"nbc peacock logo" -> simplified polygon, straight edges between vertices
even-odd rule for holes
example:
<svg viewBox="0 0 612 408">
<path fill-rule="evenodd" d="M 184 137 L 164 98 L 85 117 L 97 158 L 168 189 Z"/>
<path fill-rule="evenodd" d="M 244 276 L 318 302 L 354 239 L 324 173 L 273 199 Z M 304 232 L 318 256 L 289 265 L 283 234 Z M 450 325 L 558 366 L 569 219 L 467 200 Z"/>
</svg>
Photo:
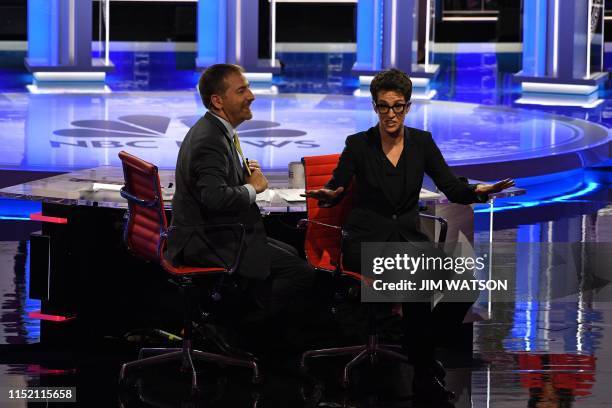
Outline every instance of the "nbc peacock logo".
<svg viewBox="0 0 612 408">
<path fill-rule="evenodd" d="M 179 146 L 187 130 L 181 126 L 170 127 L 172 118 L 158 115 L 125 115 L 112 120 L 89 119 L 72 121 L 69 128 L 52 131 L 54 135 L 63 139 L 50 139 L 51 147 L 56 148 L 67 146 L 89 148 L 122 148 L 126 147 L 143 148 L 155 148 L 168 147 L 165 143 L 169 141 Z M 243 144 L 251 145 L 257 148 L 281 148 L 288 145 L 293 144 L 301 148 L 312 148 L 320 146 L 313 140 L 295 140 L 308 134 L 300 130 L 283 128 L 280 123 L 262 120 L 252 120 L 245 122 L 238 127 Z M 179 122 L 187 127 L 192 127 L 200 117 L 195 115 L 178 117 Z"/>
</svg>

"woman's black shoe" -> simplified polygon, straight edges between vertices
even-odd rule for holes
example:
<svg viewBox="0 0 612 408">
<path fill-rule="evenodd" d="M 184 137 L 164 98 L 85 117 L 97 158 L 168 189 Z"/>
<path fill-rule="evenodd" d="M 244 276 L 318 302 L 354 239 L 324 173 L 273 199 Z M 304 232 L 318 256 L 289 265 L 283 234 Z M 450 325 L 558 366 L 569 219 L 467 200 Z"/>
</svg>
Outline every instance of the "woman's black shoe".
<svg viewBox="0 0 612 408">
<path fill-rule="evenodd" d="M 444 385 L 446 385 L 445 381 L 446 371 L 442 363 L 438 360 L 433 360 L 431 367 L 432 372 L 435 377 Z"/>
<path fill-rule="evenodd" d="M 413 392 L 414 396 L 417 400 L 439 402 L 447 402 L 455 398 L 454 392 L 447 390 L 439 379 L 429 370 L 419 372 L 417 369 L 413 381 Z"/>
</svg>

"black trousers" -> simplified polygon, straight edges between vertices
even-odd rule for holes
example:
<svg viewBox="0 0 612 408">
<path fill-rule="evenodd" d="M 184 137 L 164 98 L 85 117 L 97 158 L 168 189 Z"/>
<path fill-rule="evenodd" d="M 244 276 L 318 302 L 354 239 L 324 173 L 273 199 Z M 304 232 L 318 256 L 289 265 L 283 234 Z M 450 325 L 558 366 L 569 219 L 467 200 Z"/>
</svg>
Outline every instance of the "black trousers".
<svg viewBox="0 0 612 408">
<path fill-rule="evenodd" d="M 417 368 L 429 367 L 434 358 L 434 353 L 437 340 L 436 334 L 443 336 L 456 336 L 463 321 L 465 315 L 478 296 L 476 292 L 471 295 L 472 302 L 440 302 L 432 309 L 430 302 L 406 302 L 402 304 L 402 315 L 403 347 Z M 346 269 L 357 272 L 361 272 L 361 243 L 352 242 L 348 241 L 343 247 L 343 262 Z M 390 238 L 389 242 L 402 242 L 406 240 L 398 236 Z"/>
<path fill-rule="evenodd" d="M 308 318 L 308 310 L 313 297 L 315 278 L 315 272 L 304 259 L 300 258 L 296 249 L 283 242 L 268 237 L 269 252 L 271 257 L 271 273 L 264 281 L 250 280 L 245 281 L 244 295 L 250 300 L 246 305 L 239 323 L 240 330 L 253 335 L 253 343 L 256 348 L 261 348 L 263 342 L 286 340 L 286 333 L 287 329 L 304 323 Z"/>
</svg>

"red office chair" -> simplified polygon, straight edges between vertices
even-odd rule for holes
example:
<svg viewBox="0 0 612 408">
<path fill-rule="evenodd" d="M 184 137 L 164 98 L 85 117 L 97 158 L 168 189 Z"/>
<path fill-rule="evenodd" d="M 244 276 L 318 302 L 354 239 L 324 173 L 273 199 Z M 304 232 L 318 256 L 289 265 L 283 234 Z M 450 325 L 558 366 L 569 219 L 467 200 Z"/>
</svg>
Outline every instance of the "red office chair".
<svg viewBox="0 0 612 408">
<path fill-rule="evenodd" d="M 233 265 L 227 268 L 214 267 L 208 268 L 202 267 L 174 266 L 163 257 L 168 231 L 157 167 L 122 150 L 119 154 L 123 167 L 125 184 L 120 193 L 128 202 L 127 220 L 124 233 L 124 238 L 129 250 L 134 254 L 147 261 L 159 263 L 170 275 L 172 282 L 176 284 L 181 292 L 181 298 L 185 299 L 182 348 L 164 348 L 140 349 L 139 360 L 123 364 L 120 373 L 120 381 L 125 380 L 129 370 L 151 366 L 166 362 L 178 361 L 182 363 L 181 370 L 192 373 L 192 389 L 197 390 L 197 375 L 193 361 L 212 362 L 232 366 L 248 367 L 253 370 L 253 382 L 259 382 L 260 374 L 257 362 L 250 358 L 240 358 L 194 350 L 192 346 L 192 335 L 193 331 L 191 294 L 195 288 L 194 279 L 210 277 L 218 284 L 211 290 L 213 300 L 220 300 L 219 283 L 226 276 L 234 273 L 240 261 L 241 245 Z M 240 228 L 242 232 L 241 240 L 244 244 L 244 227 L 240 224 L 215 225 L 215 228 Z M 144 353 L 156 355 L 142 359 Z"/>
<path fill-rule="evenodd" d="M 314 269 L 332 273 L 337 277 L 347 277 L 360 282 L 365 279 L 361 274 L 343 269 L 342 263 L 342 241 L 345 235 L 342 226 L 352 206 L 353 183 L 344 193 L 344 198 L 337 204 L 331 207 L 320 207 L 317 200 L 313 198 L 306 198 L 308 220 L 303 220 L 302 224 L 306 224 L 305 251 L 307 260 Z M 368 303 L 369 316 L 367 344 L 359 345 L 306 351 L 301 357 L 301 369 L 306 370 L 306 359 L 313 357 L 348 355 L 356 355 L 353 359 L 345 365 L 342 378 L 342 385 L 348 387 L 350 370 L 367 359 L 374 362 L 379 355 L 408 364 L 409 360 L 405 355 L 399 353 L 403 348 L 397 345 L 380 344 L 376 327 L 376 318 L 372 303 Z M 304 168 L 306 190 L 313 190 L 322 188 L 331 177 L 333 171 L 337 165 L 340 154 L 304 157 L 302 161 Z M 446 238 L 447 226 L 446 220 L 442 218 L 424 214 L 419 214 L 425 218 L 432 219 L 440 223 L 438 242 L 444 242 Z"/>
</svg>

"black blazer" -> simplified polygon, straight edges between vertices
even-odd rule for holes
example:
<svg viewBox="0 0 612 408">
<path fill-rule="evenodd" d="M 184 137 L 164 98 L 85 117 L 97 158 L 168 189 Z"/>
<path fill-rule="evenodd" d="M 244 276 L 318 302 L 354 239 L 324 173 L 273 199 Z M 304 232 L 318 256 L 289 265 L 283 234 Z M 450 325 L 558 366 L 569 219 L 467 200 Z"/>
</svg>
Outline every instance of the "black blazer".
<svg viewBox="0 0 612 408">
<path fill-rule="evenodd" d="M 224 125 L 210 113 L 206 113 L 189 131 L 181 144 L 176 165 L 176 188 L 172 203 L 173 213 L 171 230 L 169 235 L 166 256 L 174 265 L 215 266 L 230 266 L 234 261 L 239 242 L 239 231 L 235 229 L 214 229 L 209 226 L 216 224 L 242 223 L 246 230 L 246 245 L 244 249 L 238 273 L 245 277 L 263 279 L 270 274 L 270 261 L 265 231 L 258 206 L 250 202 L 248 190 L 244 187 L 245 179 L 241 160 Z"/>
<path fill-rule="evenodd" d="M 426 236 L 420 231 L 418 209 L 419 196 L 425 172 L 431 177 L 437 186 L 452 202 L 464 204 L 487 201 L 488 197 L 478 195 L 474 192 L 475 186 L 470 185 L 452 173 L 429 132 L 408 127 L 404 128 L 404 166 L 406 173 L 405 194 L 399 203 L 393 204 L 384 182 L 384 157 L 378 125 L 365 131 L 347 137 L 345 147 L 330 181 L 326 184 L 326 188 L 335 189 L 341 186 L 346 188 L 355 176 L 355 186 L 353 207 L 346 219 L 344 227 L 348 234 L 348 245 L 357 244 L 361 242 L 385 242 L 399 233 L 404 239 L 418 241 L 427 240 Z"/>
</svg>

